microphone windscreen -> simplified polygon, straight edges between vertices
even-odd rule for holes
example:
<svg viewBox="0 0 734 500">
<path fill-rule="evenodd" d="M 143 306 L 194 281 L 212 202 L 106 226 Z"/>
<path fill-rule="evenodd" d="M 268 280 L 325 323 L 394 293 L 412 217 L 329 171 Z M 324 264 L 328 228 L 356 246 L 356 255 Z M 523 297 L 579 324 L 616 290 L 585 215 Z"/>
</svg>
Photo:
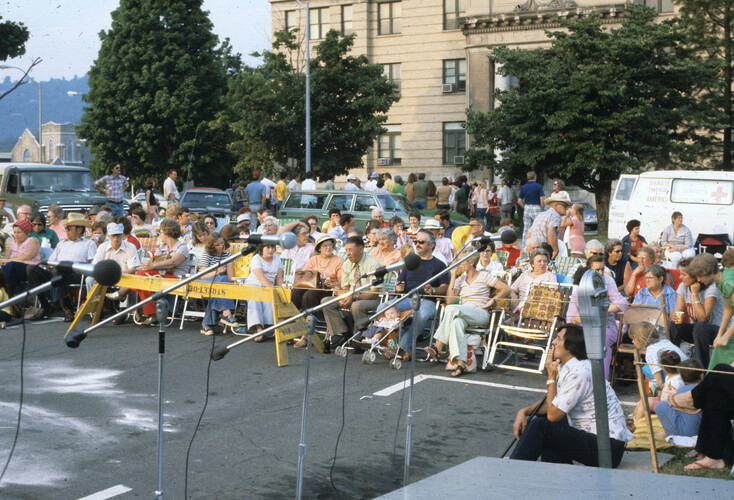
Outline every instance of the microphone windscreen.
<svg viewBox="0 0 734 500">
<path fill-rule="evenodd" d="M 284 249 L 288 249 L 293 248 L 297 245 L 297 236 L 292 232 L 289 231 L 283 234 L 282 234 L 280 239 L 281 243 L 280 244 Z"/>
<path fill-rule="evenodd" d="M 221 346 L 214 349 L 211 354 L 211 359 L 217 361 L 215 360 L 220 360 L 228 353 L 230 349 L 226 346 Z"/>
<path fill-rule="evenodd" d="M 512 230 L 508 230 L 503 232 L 502 231 L 500 239 L 503 244 L 512 244 L 516 242 L 518 238 L 516 233 Z"/>
<path fill-rule="evenodd" d="M 421 259 L 418 255 L 414 253 L 409 253 L 404 259 L 405 266 L 407 270 L 416 270 L 420 265 Z"/>
<path fill-rule="evenodd" d="M 81 342 L 87 337 L 86 333 L 82 330 L 74 329 L 67 333 L 64 340 L 66 344 L 69 348 L 78 348 Z"/>
<path fill-rule="evenodd" d="M 92 275 L 96 282 L 104 286 L 112 286 L 116 284 L 120 281 L 122 273 L 121 267 L 116 261 L 110 260 L 103 260 L 95 264 Z"/>
</svg>

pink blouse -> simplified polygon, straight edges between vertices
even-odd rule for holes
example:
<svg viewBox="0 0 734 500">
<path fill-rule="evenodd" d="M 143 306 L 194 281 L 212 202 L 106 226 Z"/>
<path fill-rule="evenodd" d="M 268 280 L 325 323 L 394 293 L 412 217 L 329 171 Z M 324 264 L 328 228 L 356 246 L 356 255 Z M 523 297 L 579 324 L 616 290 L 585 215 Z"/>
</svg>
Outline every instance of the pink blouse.
<svg viewBox="0 0 734 500">
<path fill-rule="evenodd" d="M 10 256 L 11 260 L 19 257 L 26 253 L 27 247 L 31 242 L 31 240 L 38 241 L 33 238 L 28 237 L 23 243 L 19 245 L 15 240 L 11 241 L 10 246 L 11 251 Z M 23 262 L 25 263 L 30 264 L 37 264 L 41 261 L 41 257 L 40 248 L 39 248 L 34 257 Z"/>
</svg>

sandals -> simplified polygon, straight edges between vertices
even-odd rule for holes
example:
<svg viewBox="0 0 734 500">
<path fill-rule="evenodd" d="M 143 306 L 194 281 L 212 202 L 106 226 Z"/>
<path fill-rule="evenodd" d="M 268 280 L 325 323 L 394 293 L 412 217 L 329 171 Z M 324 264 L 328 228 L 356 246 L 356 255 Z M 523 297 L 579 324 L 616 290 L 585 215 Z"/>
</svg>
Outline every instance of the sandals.
<svg viewBox="0 0 734 500">
<path fill-rule="evenodd" d="M 253 342 L 260 343 L 265 342 L 266 338 L 265 335 L 261 334 L 254 338 L 253 337 Z"/>
<path fill-rule="evenodd" d="M 433 360 L 438 361 L 445 353 L 445 351 L 440 351 L 435 346 L 429 346 L 425 348 L 424 349 L 428 356 L 427 359 L 429 360 Z"/>
<path fill-rule="evenodd" d="M 712 467 L 705 464 L 700 460 L 688 465 L 684 467 L 684 470 L 688 471 L 711 470 L 718 471 L 722 471 L 726 469 L 726 466 L 722 467 Z"/>
<path fill-rule="evenodd" d="M 467 370 L 467 366 L 459 364 L 456 369 L 456 370 L 451 373 L 450 376 L 453 377 L 459 377 L 463 375 Z"/>
</svg>

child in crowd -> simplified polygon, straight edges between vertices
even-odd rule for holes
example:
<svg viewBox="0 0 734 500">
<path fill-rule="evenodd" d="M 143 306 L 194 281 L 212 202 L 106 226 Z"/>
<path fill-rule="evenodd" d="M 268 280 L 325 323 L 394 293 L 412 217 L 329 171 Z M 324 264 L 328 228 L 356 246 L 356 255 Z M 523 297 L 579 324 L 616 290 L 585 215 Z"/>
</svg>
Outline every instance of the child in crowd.
<svg viewBox="0 0 734 500">
<path fill-rule="evenodd" d="M 368 343 L 375 344 L 379 342 L 385 334 L 397 327 L 400 323 L 400 313 L 397 308 L 393 306 L 383 312 L 382 316 L 369 327 L 365 332 L 366 342 Z"/>
<path fill-rule="evenodd" d="M 674 351 L 668 350 L 660 353 L 660 363 L 665 374 L 665 380 L 660 395 L 653 395 L 648 398 L 648 403 L 651 413 L 656 413 L 656 408 L 662 400 L 669 403 L 671 395 L 676 394 L 677 390 L 685 384 L 678 372 L 678 366 L 681 362 L 680 356 Z M 634 414 L 634 421 L 637 422 L 644 416 L 644 407 L 641 399 L 636 406 Z"/>
<path fill-rule="evenodd" d="M 672 394 L 664 394 L 661 401 L 656 407 L 656 413 L 666 433 L 672 436 L 697 436 L 702 417 L 701 410 L 692 410 L 677 408 L 672 402 Z M 678 366 L 679 375 L 683 383 L 674 394 L 680 394 L 691 391 L 695 386 L 703 380 L 704 374 L 701 363 L 696 359 L 690 359 L 681 362 Z"/>
</svg>

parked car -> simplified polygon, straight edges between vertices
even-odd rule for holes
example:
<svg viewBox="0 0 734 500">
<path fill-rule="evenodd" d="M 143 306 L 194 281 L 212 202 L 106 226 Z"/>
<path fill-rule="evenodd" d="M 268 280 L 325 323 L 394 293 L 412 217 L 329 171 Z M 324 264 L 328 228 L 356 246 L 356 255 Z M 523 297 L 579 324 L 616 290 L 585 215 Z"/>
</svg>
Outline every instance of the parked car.
<svg viewBox="0 0 734 500">
<path fill-rule="evenodd" d="M 161 193 L 153 192 L 156 199 L 158 208 L 158 212 L 160 216 L 165 216 L 166 209 L 168 204 L 164 197 Z M 130 201 L 140 203 L 147 213 L 148 206 L 145 197 L 145 190 L 135 195 Z"/>
<path fill-rule="evenodd" d="M 400 216 L 407 224 L 409 212 L 416 210 L 411 203 L 404 195 L 363 191 L 343 191 L 321 190 L 305 191 L 295 190 L 288 193 L 279 212 L 279 219 L 286 221 L 290 221 L 302 218 L 309 215 L 316 215 L 320 225 L 329 218 L 329 210 L 336 208 L 342 212 L 352 214 L 355 218 L 357 226 L 364 228 L 368 220 L 372 219 L 371 212 L 374 207 L 383 208 L 385 221 L 394 216 Z"/>
<path fill-rule="evenodd" d="M 21 205 L 29 205 L 32 212 L 38 211 L 46 213 L 50 204 L 57 204 L 66 212 L 80 212 L 91 209 L 95 205 L 100 206 L 106 203 L 106 196 L 93 188 L 93 178 L 89 169 L 80 166 L 22 163 L 0 163 L 0 189 L 7 198 L 6 207 L 14 211 Z M 129 208 L 125 202 L 125 210 Z"/>
<path fill-rule="evenodd" d="M 229 218 L 234 215 L 233 202 L 231 197 L 227 192 L 214 188 L 202 188 L 189 188 L 183 194 L 179 203 L 181 207 L 188 208 L 191 214 L 202 213 L 210 213 L 216 216 Z"/>
</svg>

